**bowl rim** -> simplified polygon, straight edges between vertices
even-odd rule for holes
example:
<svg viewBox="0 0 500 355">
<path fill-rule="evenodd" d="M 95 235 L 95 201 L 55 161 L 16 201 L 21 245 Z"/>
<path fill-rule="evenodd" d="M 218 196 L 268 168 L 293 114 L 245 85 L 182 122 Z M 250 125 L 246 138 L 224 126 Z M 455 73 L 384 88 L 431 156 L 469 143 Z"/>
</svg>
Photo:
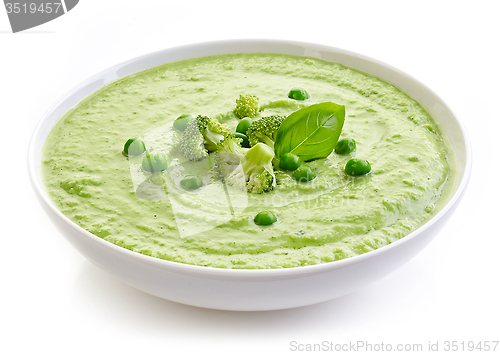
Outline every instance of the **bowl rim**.
<svg viewBox="0 0 500 355">
<path fill-rule="evenodd" d="M 232 39 L 226 40 L 199 42 L 162 49 L 132 58 L 103 70 L 76 85 L 61 96 L 47 109 L 39 120 L 32 134 L 28 149 L 28 173 L 35 192 L 45 207 L 68 226 L 88 238 L 110 251 L 118 252 L 137 261 L 155 267 L 183 272 L 224 277 L 271 277 L 323 273 L 361 263 L 378 256 L 409 242 L 438 222 L 459 200 L 466 188 L 470 177 L 472 165 L 472 156 L 470 138 L 462 121 L 455 111 L 439 96 L 427 86 L 410 75 L 390 65 L 373 58 L 354 52 L 331 46 L 309 42 L 274 39 Z M 465 164 L 462 180 L 456 190 L 440 211 L 424 224 L 404 237 L 380 248 L 353 257 L 325 263 L 287 268 L 259 269 L 233 269 L 194 265 L 171 261 L 145 255 L 119 246 L 103 239 L 89 232 L 76 224 L 58 210 L 48 196 L 46 191 L 37 173 L 37 156 L 35 146 L 35 142 L 45 121 L 59 105 L 90 83 L 106 77 L 106 73 L 114 72 L 128 64 L 139 62 L 149 57 L 159 55 L 166 56 L 169 52 L 180 51 L 187 51 L 206 46 L 229 46 L 238 44 L 267 45 L 271 44 L 280 45 L 295 45 L 303 47 L 311 47 L 353 57 L 379 65 L 403 75 L 407 77 L 436 97 L 440 99 L 442 104 L 453 116 L 464 138 Z M 127 74 L 115 78 L 110 82 L 100 86 L 89 94 L 80 98 L 79 102 L 106 86 L 115 81 L 134 74 Z M 198 57 L 192 55 L 188 58 L 201 58 L 205 55 Z M 285 54 L 278 50 L 273 54 Z M 55 125 L 64 115 L 55 120 Z M 148 69 L 143 69 L 134 73 L 137 73 Z M 44 138 L 42 146 L 46 143 Z"/>
</svg>

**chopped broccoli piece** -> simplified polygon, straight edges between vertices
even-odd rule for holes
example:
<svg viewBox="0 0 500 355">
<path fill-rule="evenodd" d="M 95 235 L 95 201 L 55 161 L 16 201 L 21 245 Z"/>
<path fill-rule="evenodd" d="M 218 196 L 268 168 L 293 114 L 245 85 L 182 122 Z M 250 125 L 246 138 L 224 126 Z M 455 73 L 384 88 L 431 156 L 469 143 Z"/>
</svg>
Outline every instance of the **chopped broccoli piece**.
<svg viewBox="0 0 500 355">
<path fill-rule="evenodd" d="M 254 146 L 260 142 L 264 143 L 273 149 L 276 137 L 276 134 L 282 122 L 284 121 L 285 117 L 275 115 L 262 118 L 254 121 L 250 126 L 247 131 L 247 135 L 249 140 L 250 146 Z"/>
<path fill-rule="evenodd" d="M 263 193 L 271 191 L 276 185 L 276 181 L 272 163 L 274 156 L 274 151 L 267 145 L 260 143 L 249 149 L 234 146 L 239 143 L 237 138 L 230 138 L 227 143 L 222 142 L 223 148 L 220 149 L 219 154 L 218 168 L 221 173 L 221 177 L 227 185 L 233 186 L 250 193 Z M 227 156 L 233 157 L 239 157 L 240 162 L 236 165 L 234 161 L 228 160 Z M 227 168 L 232 165 L 232 168 Z"/>
<path fill-rule="evenodd" d="M 256 96 L 248 95 L 240 95 L 238 99 L 236 99 L 236 107 L 233 112 L 234 112 L 235 116 L 239 118 L 248 117 L 252 118 L 256 117 L 259 111 L 259 106 L 258 102 L 259 100 Z"/>
<path fill-rule="evenodd" d="M 208 151 L 214 151 L 217 149 L 217 145 L 226 137 L 231 134 L 227 125 L 221 123 L 215 119 L 204 116 L 199 116 L 189 122 L 183 133 L 180 144 L 183 155 L 188 159 L 192 161 L 200 160 L 207 156 Z"/>
<path fill-rule="evenodd" d="M 215 174 L 221 179 L 230 174 L 241 162 L 242 157 L 247 153 L 248 149 L 241 147 L 242 138 L 238 138 L 233 135 L 230 135 L 223 140 L 218 144 L 218 148 L 216 152 L 214 160 L 214 164 L 216 168 Z"/>
</svg>

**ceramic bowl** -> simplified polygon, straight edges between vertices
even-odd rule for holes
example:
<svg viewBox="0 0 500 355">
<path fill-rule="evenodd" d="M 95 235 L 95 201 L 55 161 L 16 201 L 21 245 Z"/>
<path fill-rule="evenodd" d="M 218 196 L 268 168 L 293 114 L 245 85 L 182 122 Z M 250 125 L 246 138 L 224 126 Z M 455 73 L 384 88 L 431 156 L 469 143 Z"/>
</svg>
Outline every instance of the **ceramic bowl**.
<svg viewBox="0 0 500 355">
<path fill-rule="evenodd" d="M 228 41 L 203 43 L 162 50 L 130 60 L 106 70 L 85 81 L 55 103 L 42 118 L 33 135 L 29 149 L 29 172 L 35 192 L 44 209 L 65 238 L 82 254 L 96 265 L 128 284 L 147 293 L 172 301 L 195 306 L 215 309 L 246 311 L 285 309 L 313 304 L 333 299 L 357 290 L 391 273 L 407 262 L 424 248 L 445 225 L 459 203 L 465 191 L 471 168 L 471 154 L 470 145 L 464 126 L 450 108 L 437 95 L 424 85 L 410 76 L 386 64 L 362 55 L 331 47 L 315 44 L 286 41 L 262 40 L 234 40 Z M 286 269 L 246 270 L 221 269 L 181 264 L 139 254 L 110 243 L 86 231 L 64 216 L 50 200 L 43 186 L 40 170 L 42 148 L 51 129 L 65 113 L 94 91 L 118 79 L 155 66 L 191 58 L 230 53 L 276 53 L 312 57 L 343 64 L 378 77 L 398 87 L 425 107 L 438 123 L 451 142 L 456 161 L 456 177 L 451 198 L 441 211 L 427 223 L 407 236 L 385 247 L 351 258 L 323 264 Z"/>
</svg>

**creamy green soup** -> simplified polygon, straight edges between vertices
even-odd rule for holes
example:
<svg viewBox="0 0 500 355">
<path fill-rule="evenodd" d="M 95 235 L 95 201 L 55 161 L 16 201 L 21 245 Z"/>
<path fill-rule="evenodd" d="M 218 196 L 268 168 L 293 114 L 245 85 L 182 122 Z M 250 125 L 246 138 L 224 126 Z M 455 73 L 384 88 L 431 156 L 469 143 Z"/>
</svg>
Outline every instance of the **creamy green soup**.
<svg viewBox="0 0 500 355">
<path fill-rule="evenodd" d="M 88 97 L 63 117 L 51 131 L 44 148 L 42 170 L 46 188 L 54 203 L 67 217 L 86 230 L 114 244 L 146 255 L 181 263 L 222 268 L 284 268 L 318 264 L 352 257 L 387 245 L 407 235 L 429 220 L 448 198 L 453 160 L 451 147 L 436 123 L 420 105 L 397 88 L 377 78 L 338 64 L 310 58 L 267 54 L 236 54 L 200 58 L 160 66 L 114 82 Z M 346 116 L 341 138 L 354 138 L 357 143 L 357 150 L 350 155 L 339 155 L 334 152 L 327 158 L 307 163 L 317 172 L 317 179 L 307 183 L 298 183 L 289 172 L 276 172 L 277 185 L 273 191 L 262 194 L 251 194 L 223 184 L 211 174 L 209 159 L 198 162 L 187 162 L 178 149 L 181 133 L 172 127 L 172 122 L 182 114 L 213 116 L 234 130 L 238 121 L 231 112 L 240 93 L 258 96 L 264 109 L 259 116 L 287 115 L 305 105 L 327 101 L 346 106 Z M 141 157 L 124 157 L 121 152 L 127 139 L 140 136 L 150 150 L 166 153 L 169 169 L 161 174 L 148 174 L 141 170 Z M 344 173 L 345 162 L 354 157 L 368 159 L 373 169 L 368 175 L 353 178 Z M 198 174 L 205 184 L 199 190 L 185 191 L 178 184 L 186 174 Z M 252 219 L 262 210 L 273 211 L 278 217 L 278 222 L 268 227 L 257 226 Z M 312 98 L 304 103 L 288 99 L 287 94 L 291 87 L 304 87 Z"/>
</svg>

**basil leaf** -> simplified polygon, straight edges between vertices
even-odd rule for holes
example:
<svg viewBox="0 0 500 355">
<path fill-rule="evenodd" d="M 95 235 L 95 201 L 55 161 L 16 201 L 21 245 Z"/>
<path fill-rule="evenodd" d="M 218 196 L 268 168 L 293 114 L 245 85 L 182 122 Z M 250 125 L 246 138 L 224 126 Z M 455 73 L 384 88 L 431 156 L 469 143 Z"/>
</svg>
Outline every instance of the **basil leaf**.
<svg viewBox="0 0 500 355">
<path fill-rule="evenodd" d="M 331 154 L 337 143 L 344 123 L 345 115 L 345 106 L 340 105 L 330 102 L 315 104 L 298 110 L 289 115 L 282 123 L 276 134 L 275 146 L 275 155 L 279 158 L 288 152 L 297 155 L 304 161 L 313 160 L 326 157 Z"/>
</svg>

